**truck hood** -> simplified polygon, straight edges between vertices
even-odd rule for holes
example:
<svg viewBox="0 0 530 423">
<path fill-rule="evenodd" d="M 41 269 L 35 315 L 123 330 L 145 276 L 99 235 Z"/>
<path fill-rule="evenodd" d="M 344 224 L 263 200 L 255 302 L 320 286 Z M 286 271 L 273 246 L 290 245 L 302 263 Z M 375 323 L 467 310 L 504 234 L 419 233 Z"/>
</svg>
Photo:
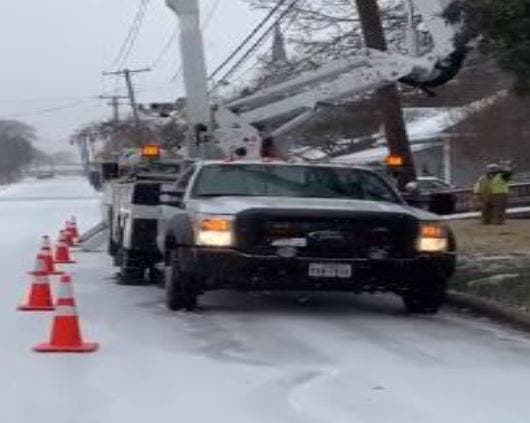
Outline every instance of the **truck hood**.
<svg viewBox="0 0 530 423">
<path fill-rule="evenodd" d="M 407 214 L 415 217 L 421 220 L 440 220 L 440 217 L 434 214 L 402 204 L 374 201 L 312 198 L 270 197 L 217 197 L 205 199 L 193 199 L 188 201 L 188 208 L 198 213 L 218 215 L 234 215 L 246 210 L 255 208 L 274 209 L 330 210 L 339 211 L 355 211 L 364 212 L 387 213 L 393 214 L 396 213 Z"/>
</svg>

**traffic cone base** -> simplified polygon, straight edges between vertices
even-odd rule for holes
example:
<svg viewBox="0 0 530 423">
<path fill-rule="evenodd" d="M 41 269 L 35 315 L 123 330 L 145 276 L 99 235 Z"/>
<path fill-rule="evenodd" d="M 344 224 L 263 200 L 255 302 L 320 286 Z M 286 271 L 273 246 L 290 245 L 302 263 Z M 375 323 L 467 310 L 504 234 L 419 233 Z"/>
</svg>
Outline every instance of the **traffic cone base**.
<svg viewBox="0 0 530 423">
<path fill-rule="evenodd" d="M 42 283 L 34 282 L 31 287 L 29 296 L 27 304 L 21 305 L 17 308 L 20 311 L 51 311 L 55 310 L 52 299 L 50 286 L 48 282 Z"/>
<path fill-rule="evenodd" d="M 53 263 L 58 264 L 75 264 L 78 262 L 76 261 L 71 259 L 69 260 L 57 260 L 57 259 L 53 261 L 55 262 Z M 57 272 L 52 274 L 60 275 L 58 274 L 63 274 L 66 272 Z"/>
<path fill-rule="evenodd" d="M 44 306 L 40 307 L 25 305 L 21 305 L 17 307 L 18 312 L 19 311 L 54 311 L 56 307 L 52 306 Z"/>
<path fill-rule="evenodd" d="M 76 315 L 61 316 L 61 315 L 55 317 L 49 342 L 39 344 L 33 349 L 38 352 L 70 352 L 74 353 L 93 352 L 99 348 L 99 343 L 83 342 L 81 334 L 78 316 Z M 59 308 L 61 305 L 61 299 L 59 299 Z"/>
<path fill-rule="evenodd" d="M 63 271 L 44 272 L 41 271 L 31 271 L 26 273 L 29 275 L 36 276 L 51 275 L 49 276 L 62 275 L 66 273 Z M 60 264 L 59 263 L 55 262 L 58 264 Z M 60 263 L 62 264 L 64 264 L 65 263 Z"/>
<path fill-rule="evenodd" d="M 99 344 L 91 342 L 83 342 L 81 332 L 79 319 L 76 308 L 76 304 L 73 291 L 71 276 L 67 274 L 61 277 L 57 305 L 48 342 L 41 343 L 34 347 L 33 350 L 40 353 L 89 353 L 98 350 Z"/>
<path fill-rule="evenodd" d="M 36 352 L 47 353 L 89 353 L 97 351 L 99 348 L 99 343 L 84 343 L 78 346 L 66 346 L 60 347 L 53 345 L 49 343 L 44 343 L 36 346 L 32 349 Z"/>
</svg>

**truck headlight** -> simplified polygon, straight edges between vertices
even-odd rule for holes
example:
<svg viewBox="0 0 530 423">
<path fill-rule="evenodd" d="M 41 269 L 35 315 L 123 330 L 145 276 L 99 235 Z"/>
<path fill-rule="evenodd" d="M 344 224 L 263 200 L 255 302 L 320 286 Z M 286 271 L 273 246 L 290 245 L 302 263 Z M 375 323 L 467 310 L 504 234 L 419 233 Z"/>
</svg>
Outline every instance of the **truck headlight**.
<svg viewBox="0 0 530 423">
<path fill-rule="evenodd" d="M 434 224 L 425 224 L 420 226 L 420 235 L 417 241 L 417 250 L 426 253 L 436 253 L 448 251 L 449 245 L 447 228 L 443 226 Z"/>
<path fill-rule="evenodd" d="M 233 245 L 233 222 L 231 219 L 219 217 L 207 217 L 198 221 L 196 236 L 196 244 L 200 246 L 221 247 L 229 247 Z"/>
</svg>

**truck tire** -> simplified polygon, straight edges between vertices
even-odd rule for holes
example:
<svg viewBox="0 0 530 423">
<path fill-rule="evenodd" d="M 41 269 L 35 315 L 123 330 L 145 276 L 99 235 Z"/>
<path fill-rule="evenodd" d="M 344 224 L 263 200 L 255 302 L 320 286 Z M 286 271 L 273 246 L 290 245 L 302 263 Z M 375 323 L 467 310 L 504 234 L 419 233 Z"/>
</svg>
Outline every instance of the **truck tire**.
<svg viewBox="0 0 530 423">
<path fill-rule="evenodd" d="M 121 249 L 120 260 L 120 272 L 118 282 L 121 285 L 145 285 L 145 268 L 140 265 L 131 257 L 131 253 L 125 249 Z"/>
<path fill-rule="evenodd" d="M 429 314 L 433 315 L 437 313 L 443 304 L 446 297 L 447 281 L 440 277 L 436 282 L 426 282 L 430 279 L 427 278 L 416 285 L 402 295 L 404 304 L 408 312 L 419 314 Z"/>
<path fill-rule="evenodd" d="M 184 273 L 181 269 L 178 260 L 178 251 L 174 249 L 169 252 L 170 258 L 169 263 L 166 269 L 165 276 L 166 305 L 169 310 L 176 311 L 184 309 L 188 311 L 192 311 L 196 309 L 198 305 L 198 293 L 196 289 L 193 285 L 193 276 L 188 273 Z"/>
<path fill-rule="evenodd" d="M 156 265 L 157 264 L 150 264 L 149 267 L 149 283 L 153 285 L 164 286 L 165 281 L 164 280 L 164 272 L 159 269 Z"/>
<path fill-rule="evenodd" d="M 118 246 L 116 242 L 112 239 L 113 232 L 112 211 L 108 211 L 108 218 L 109 236 L 109 240 L 108 244 L 107 251 L 110 256 L 114 258 L 118 252 Z"/>
</svg>

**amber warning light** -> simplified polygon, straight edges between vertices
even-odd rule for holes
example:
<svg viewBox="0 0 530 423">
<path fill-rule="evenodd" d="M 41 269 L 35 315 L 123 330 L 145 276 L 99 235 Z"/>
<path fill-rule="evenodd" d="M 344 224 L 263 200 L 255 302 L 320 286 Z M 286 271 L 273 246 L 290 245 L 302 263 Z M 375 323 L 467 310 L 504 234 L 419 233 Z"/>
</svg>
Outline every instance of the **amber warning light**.
<svg viewBox="0 0 530 423">
<path fill-rule="evenodd" d="M 161 148 L 159 145 L 149 144 L 147 145 L 142 146 L 141 153 L 142 157 L 147 158 L 159 158 L 161 155 Z"/>
<path fill-rule="evenodd" d="M 404 165 L 404 159 L 402 156 L 396 155 L 390 155 L 385 159 L 385 163 L 388 167 L 392 167 L 394 168 L 399 167 L 403 167 Z"/>
</svg>

